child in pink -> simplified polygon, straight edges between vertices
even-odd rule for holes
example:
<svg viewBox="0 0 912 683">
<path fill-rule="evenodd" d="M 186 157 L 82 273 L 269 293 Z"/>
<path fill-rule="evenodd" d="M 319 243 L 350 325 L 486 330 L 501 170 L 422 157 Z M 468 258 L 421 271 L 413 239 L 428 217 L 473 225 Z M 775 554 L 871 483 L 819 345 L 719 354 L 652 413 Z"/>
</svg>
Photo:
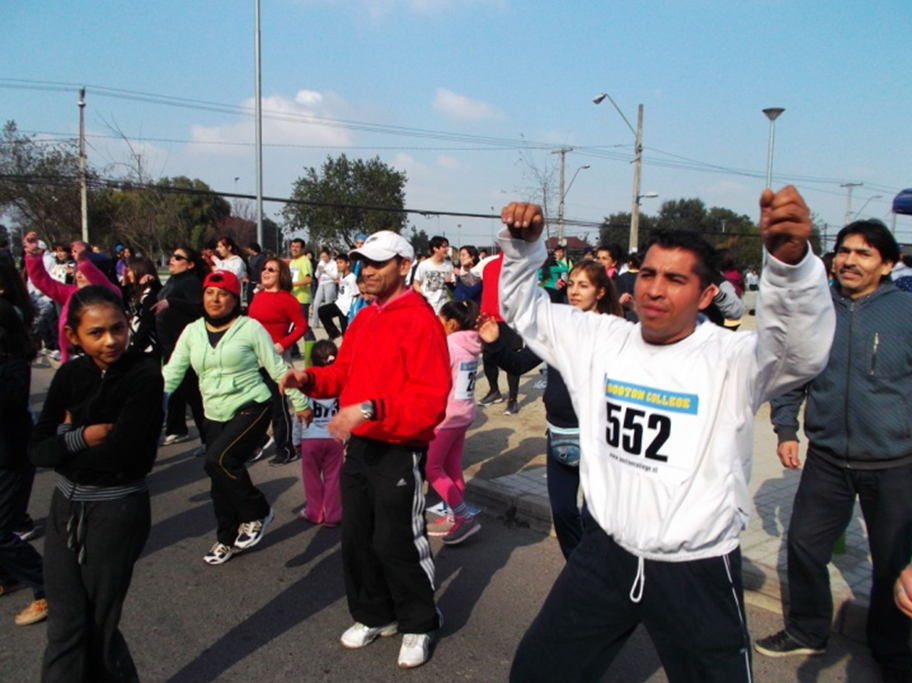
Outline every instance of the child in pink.
<svg viewBox="0 0 912 683">
<path fill-rule="evenodd" d="M 339 480 L 343 459 L 343 444 L 329 434 L 327 427 L 330 420 L 338 411 L 338 398 L 316 399 L 308 397 L 312 416 L 301 432 L 301 452 L 302 474 L 306 506 L 298 515 L 301 519 L 329 527 L 339 526 L 342 518 L 342 507 Z M 321 367 L 333 362 L 338 351 L 336 345 L 327 339 L 315 342 L 310 353 L 312 366 Z"/>
<path fill-rule="evenodd" d="M 426 463 L 426 476 L 429 483 L 447 504 L 452 514 L 443 517 L 429 528 L 429 535 L 442 535 L 444 544 L 452 545 L 460 543 L 481 529 L 480 524 L 470 512 L 463 498 L 465 484 L 462 467 L 462 457 L 467 430 L 474 420 L 475 412 L 474 387 L 483 343 L 474 328 L 478 314 L 477 305 L 471 301 L 450 301 L 442 307 L 438 316 L 446 331 L 452 375 L 452 387 L 449 395 L 445 417 L 435 430 L 435 436 L 429 445 Z"/>
</svg>

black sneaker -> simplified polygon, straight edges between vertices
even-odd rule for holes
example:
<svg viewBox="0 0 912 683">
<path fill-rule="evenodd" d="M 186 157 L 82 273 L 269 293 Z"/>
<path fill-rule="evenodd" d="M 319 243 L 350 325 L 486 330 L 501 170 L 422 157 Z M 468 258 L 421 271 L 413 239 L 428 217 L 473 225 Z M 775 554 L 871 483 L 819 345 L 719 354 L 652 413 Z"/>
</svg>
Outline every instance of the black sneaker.
<svg viewBox="0 0 912 683">
<path fill-rule="evenodd" d="M 519 411 L 518 404 L 516 399 L 509 399 L 506 408 L 504 412 L 505 415 L 516 415 Z"/>
<path fill-rule="evenodd" d="M 478 404 L 482 406 L 487 406 L 503 402 L 503 398 L 499 391 L 492 390 L 487 393 L 483 398 L 478 401 Z"/>
<path fill-rule="evenodd" d="M 281 466 L 289 464 L 296 461 L 300 459 L 300 456 L 298 452 L 294 452 L 289 455 L 278 455 L 269 461 L 271 466 Z"/>
<path fill-rule="evenodd" d="M 825 653 L 826 648 L 814 648 L 808 647 L 799 643 L 790 637 L 787 632 L 784 630 L 762 639 L 755 641 L 754 648 L 758 653 L 771 657 L 783 657 L 801 655 L 821 655 Z"/>
</svg>

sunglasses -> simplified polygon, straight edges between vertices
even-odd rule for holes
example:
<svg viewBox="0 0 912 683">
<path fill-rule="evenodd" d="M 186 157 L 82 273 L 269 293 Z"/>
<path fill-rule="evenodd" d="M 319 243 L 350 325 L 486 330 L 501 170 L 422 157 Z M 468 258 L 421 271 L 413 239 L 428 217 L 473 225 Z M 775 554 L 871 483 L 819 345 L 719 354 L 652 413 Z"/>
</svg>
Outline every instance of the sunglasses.
<svg viewBox="0 0 912 683">
<path fill-rule="evenodd" d="M 263 268 L 263 272 L 278 273 L 279 269 L 274 267 L 267 267 Z"/>
<path fill-rule="evenodd" d="M 187 257 L 180 254 L 174 253 L 172 253 L 170 257 L 170 258 L 175 260 L 178 261 L 190 261 Z"/>
</svg>

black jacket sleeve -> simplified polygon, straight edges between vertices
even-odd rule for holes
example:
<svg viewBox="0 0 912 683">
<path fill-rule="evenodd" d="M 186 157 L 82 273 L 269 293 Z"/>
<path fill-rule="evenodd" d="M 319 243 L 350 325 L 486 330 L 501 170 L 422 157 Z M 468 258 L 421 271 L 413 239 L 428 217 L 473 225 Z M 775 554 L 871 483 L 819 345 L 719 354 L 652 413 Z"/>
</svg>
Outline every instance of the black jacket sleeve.
<svg viewBox="0 0 912 683">
<path fill-rule="evenodd" d="M 162 375 L 154 362 L 138 363 L 130 373 L 128 380 L 130 389 L 107 437 L 103 443 L 80 452 L 73 456 L 69 465 L 75 468 L 114 473 L 125 472 L 142 475 L 151 470 L 157 451 L 157 443 L 164 416 L 163 407 L 164 384 Z"/>
</svg>

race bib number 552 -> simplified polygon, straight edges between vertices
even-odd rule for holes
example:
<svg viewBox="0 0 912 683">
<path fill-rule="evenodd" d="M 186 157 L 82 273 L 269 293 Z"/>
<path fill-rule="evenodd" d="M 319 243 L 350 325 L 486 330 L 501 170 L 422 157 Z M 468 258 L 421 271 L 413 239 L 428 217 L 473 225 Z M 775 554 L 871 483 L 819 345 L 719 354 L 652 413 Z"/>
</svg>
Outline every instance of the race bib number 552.
<svg viewBox="0 0 912 683">
<path fill-rule="evenodd" d="M 697 395 L 621 382 L 605 377 L 605 420 L 604 436 L 609 457 L 620 465 L 634 469 L 639 473 L 678 480 L 691 470 L 695 456 L 699 431 L 697 423 L 699 402 Z"/>
</svg>

